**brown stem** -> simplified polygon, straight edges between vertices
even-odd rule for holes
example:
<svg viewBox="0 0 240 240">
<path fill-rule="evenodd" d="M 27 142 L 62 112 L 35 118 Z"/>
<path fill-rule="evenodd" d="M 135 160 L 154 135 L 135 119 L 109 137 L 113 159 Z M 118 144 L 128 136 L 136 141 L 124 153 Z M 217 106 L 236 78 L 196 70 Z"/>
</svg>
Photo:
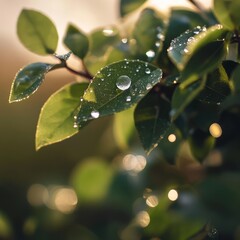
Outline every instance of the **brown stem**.
<svg viewBox="0 0 240 240">
<path fill-rule="evenodd" d="M 66 62 L 64 62 L 64 67 L 69 71 L 72 73 L 85 78 L 91 80 L 93 78 L 89 72 L 87 71 L 77 71 L 68 66 Z"/>
</svg>

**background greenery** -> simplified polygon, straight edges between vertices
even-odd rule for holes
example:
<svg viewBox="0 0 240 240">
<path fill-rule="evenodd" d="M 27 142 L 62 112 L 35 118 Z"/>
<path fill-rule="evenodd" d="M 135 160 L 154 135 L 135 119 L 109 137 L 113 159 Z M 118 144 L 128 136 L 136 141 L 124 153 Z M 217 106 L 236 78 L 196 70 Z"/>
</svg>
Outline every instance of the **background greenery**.
<svg viewBox="0 0 240 240">
<path fill-rule="evenodd" d="M 131 131 L 133 110 L 131 109 L 114 117 L 109 117 L 92 122 L 77 135 L 70 139 L 35 152 L 33 138 L 28 138 L 27 131 L 33 137 L 40 108 L 49 96 L 63 85 L 65 80 L 59 83 L 54 74 L 50 73 L 49 79 L 57 83 L 53 86 L 45 82 L 45 93 L 30 97 L 33 99 L 27 103 L 12 104 L 4 114 L 11 116 L 11 121 L 1 118 L 3 129 L 12 129 L 2 136 L 1 166 L 1 196 L 0 235 L 2 239 L 156 239 L 239 239 L 239 190 L 238 138 L 238 108 L 225 112 L 220 121 L 224 135 L 214 144 L 214 132 L 216 135 L 217 124 L 211 136 L 205 132 L 210 123 L 217 118 L 214 113 L 219 102 L 223 100 L 218 94 L 206 92 L 199 96 L 200 103 L 195 103 L 185 110 L 185 114 L 192 116 L 198 111 L 207 115 L 198 115 L 190 119 L 198 128 L 186 134 L 188 143 L 180 142 L 185 130 L 181 120 L 177 123 L 181 133 L 173 127 L 168 129 L 158 147 L 147 157 L 142 148 L 136 133 Z M 196 75 L 203 71 L 209 72 L 208 84 L 210 91 L 215 78 L 220 80 L 219 92 L 229 95 L 228 78 L 221 67 L 212 72 L 222 61 L 222 49 L 221 40 L 211 47 L 220 50 L 215 59 L 200 66 L 192 61 Z M 193 100 L 189 95 L 194 97 L 202 88 L 194 83 L 186 92 L 179 88 L 175 91 L 172 104 L 178 111 L 173 113 L 172 118 L 177 119 L 186 106 Z M 198 23 L 206 24 L 202 18 L 192 16 L 186 21 L 187 11 L 175 11 L 173 20 L 179 21 L 182 28 L 177 27 L 176 37 L 190 27 L 193 31 L 182 36 L 199 32 Z M 164 105 L 164 101 L 153 92 L 139 104 L 135 114 L 141 115 L 143 110 L 152 102 L 159 102 Z M 173 51 L 169 54 L 171 59 L 181 69 L 180 63 L 185 60 L 173 44 Z M 151 24 L 157 22 L 153 10 L 145 10 L 143 23 Z M 141 31 L 141 19 L 134 34 L 135 38 L 150 46 L 156 42 L 147 42 Z M 232 76 L 233 86 L 233 103 L 237 103 L 238 85 L 238 71 Z M 222 36 L 226 32 L 213 29 L 208 38 L 209 42 Z M 138 46 L 133 54 L 144 60 L 146 50 Z M 191 78 L 192 71 L 188 71 L 186 67 L 183 77 L 186 84 L 196 80 Z M 229 76 L 235 67 L 234 63 L 226 62 L 225 69 Z M 146 150 L 152 150 L 152 144 L 147 140 L 141 139 Z M 176 76 L 171 79 L 166 79 L 166 85 L 171 86 L 177 80 Z M 171 64 L 163 59 L 159 59 L 163 69 Z M 206 53 L 211 54 L 210 50 L 201 53 L 201 59 L 208 60 Z M 215 102 L 207 107 L 201 100 Z M 28 119 L 35 113 L 35 122 L 31 123 Z M 6 103 L 7 95 L 3 93 L 1 97 Z M 227 102 L 225 108 L 231 107 L 231 102 Z M 164 40 L 170 44 L 171 37 Z M 66 75 L 65 78 L 73 79 L 71 75 Z M 85 52 L 76 53 L 83 57 Z M 138 128 L 141 133 L 140 118 Z M 142 2 L 135 0 L 133 5 Z M 165 112 L 170 111 L 166 104 Z M 215 17 L 210 17 L 212 21 L 216 21 Z M 153 139 L 153 145 L 159 140 Z M 98 68 L 103 63 L 100 59 Z M 156 26 L 162 24 L 161 19 Z M 165 124 L 162 129 L 169 128 Z M 214 145 L 215 149 L 208 153 Z M 122 15 L 126 9 L 122 8 Z M 98 70 L 93 67 L 92 72 Z M 205 84 L 206 79 L 201 81 Z M 181 19 L 185 19 L 182 24 Z"/>
</svg>

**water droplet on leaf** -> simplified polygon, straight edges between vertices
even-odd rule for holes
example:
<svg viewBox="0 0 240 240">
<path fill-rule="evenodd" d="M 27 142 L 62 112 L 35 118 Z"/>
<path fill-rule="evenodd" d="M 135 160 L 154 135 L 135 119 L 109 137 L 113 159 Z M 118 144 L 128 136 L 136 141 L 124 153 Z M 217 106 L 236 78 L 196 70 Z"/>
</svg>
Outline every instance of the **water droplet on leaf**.
<svg viewBox="0 0 240 240">
<path fill-rule="evenodd" d="M 116 85 L 118 89 L 122 90 L 126 90 L 130 87 L 131 83 L 131 80 L 127 75 L 124 75 L 120 76 L 117 80 Z"/>
<path fill-rule="evenodd" d="M 91 116 L 94 118 L 98 118 L 100 114 L 99 113 L 98 111 L 94 110 L 91 112 Z"/>
</svg>

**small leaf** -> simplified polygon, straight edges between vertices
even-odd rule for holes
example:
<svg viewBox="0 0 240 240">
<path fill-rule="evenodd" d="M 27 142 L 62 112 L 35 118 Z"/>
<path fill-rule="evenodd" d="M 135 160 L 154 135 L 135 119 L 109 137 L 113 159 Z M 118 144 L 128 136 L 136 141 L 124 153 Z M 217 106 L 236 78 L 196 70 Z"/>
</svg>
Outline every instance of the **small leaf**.
<svg viewBox="0 0 240 240">
<path fill-rule="evenodd" d="M 95 158 L 88 158 L 81 162 L 74 170 L 71 177 L 71 182 L 75 189 L 77 194 L 82 202 L 86 202 L 88 204 L 94 202 L 98 202 L 104 199 L 106 196 L 110 187 L 114 174 L 113 170 L 111 166 L 101 159 Z"/>
<path fill-rule="evenodd" d="M 134 108 L 130 108 L 125 111 L 119 113 L 114 116 L 113 131 L 114 137 L 116 142 L 118 146 L 119 147 L 124 150 L 128 149 L 130 141 L 132 138 L 134 131 L 134 121 L 133 116 Z"/>
<path fill-rule="evenodd" d="M 120 13 L 122 17 L 131 12 L 135 10 L 142 5 L 142 4 L 146 2 L 146 0 L 120 0 Z"/>
<path fill-rule="evenodd" d="M 214 0 L 214 13 L 218 19 L 221 24 L 225 27 L 231 30 L 233 30 L 239 28 L 240 24 L 240 19 L 239 12 L 240 4 L 239 0 Z"/>
<path fill-rule="evenodd" d="M 169 111 L 170 113 L 170 103 L 165 100 L 161 98 L 158 92 L 152 91 L 140 101 L 136 108 L 134 115 L 135 125 L 137 129 L 143 146 L 148 155 L 154 149 L 158 146 L 159 142 L 163 139 L 165 134 L 168 130 L 170 126 Z"/>
<path fill-rule="evenodd" d="M 182 70 L 184 66 L 183 64 L 183 60 L 184 56 L 190 51 L 187 48 L 188 44 L 190 44 L 195 41 L 196 41 L 196 36 L 202 32 L 206 31 L 206 27 L 202 27 L 198 26 L 191 30 L 187 30 L 182 34 L 178 37 L 172 40 L 169 48 L 168 49 L 168 55 L 173 62 L 178 68 L 178 69 Z"/>
<path fill-rule="evenodd" d="M 159 82 L 162 76 L 162 71 L 154 66 L 144 62 L 135 60 L 125 60 L 109 65 L 98 72 L 89 86 L 84 95 L 80 110 L 78 114 L 78 122 L 80 125 L 88 120 L 108 115 L 122 111 L 131 107 L 143 98 L 155 84 Z"/>
<path fill-rule="evenodd" d="M 120 38 L 119 33 L 117 28 L 113 26 L 108 26 L 110 27 L 102 28 L 93 31 L 89 36 L 89 51 L 87 55 L 84 60 L 88 70 L 93 75 L 95 75 L 99 69 L 106 66 L 107 58 L 109 49 L 111 50 L 112 48 L 120 42 Z"/>
<path fill-rule="evenodd" d="M 79 105 L 79 99 L 83 94 L 88 85 L 89 84 L 83 83 L 76 83 L 74 84 L 70 84 L 65 86 L 51 96 L 44 105 L 41 111 L 38 122 L 36 136 L 36 148 L 37 150 L 44 146 L 58 142 L 70 137 L 78 132 L 78 128 L 74 128 L 74 115 Z"/>
<path fill-rule="evenodd" d="M 77 56 L 81 59 L 83 59 L 86 55 L 88 51 L 89 46 L 89 42 L 87 37 L 84 33 L 79 30 L 74 26 L 69 24 L 66 35 L 64 38 L 64 42 L 67 47 L 71 50 L 73 54 Z"/>
<path fill-rule="evenodd" d="M 58 41 L 58 34 L 56 28 L 50 19 L 41 13 L 33 10 L 23 9 L 18 19 L 17 26 L 17 33 L 20 40 L 25 47 L 31 51 L 38 54 L 43 55 L 51 54 L 55 52 L 57 47 Z"/>
<path fill-rule="evenodd" d="M 187 46 L 187 54 L 185 54 L 182 60 L 182 63 L 184 67 L 182 74 L 182 78 L 185 86 L 196 80 L 205 74 L 213 70 L 219 66 L 222 62 L 226 54 L 226 47 L 225 38 L 228 32 L 224 29 L 223 29 L 221 25 L 216 25 L 212 27 L 201 33 L 196 37 L 196 41 L 193 42 Z"/>
<path fill-rule="evenodd" d="M 202 79 L 194 83 L 193 83 L 185 88 L 182 87 L 182 84 L 179 85 L 176 89 L 173 95 L 172 102 L 172 107 L 171 114 L 172 120 L 175 120 L 188 105 L 195 99 L 204 88 L 206 83 L 207 78 L 206 77 Z"/>
<path fill-rule="evenodd" d="M 37 62 L 26 66 L 18 72 L 12 84 L 9 100 L 10 103 L 15 102 L 17 102 L 26 99 L 36 91 L 42 83 L 46 74 L 47 73 L 56 65 L 50 64 Z"/>
<path fill-rule="evenodd" d="M 163 20 L 157 15 L 157 12 L 152 9 L 147 8 L 142 11 L 140 16 L 137 22 L 134 30 L 132 34 L 134 39 L 136 40 L 136 44 L 135 47 L 136 53 L 133 53 L 145 61 L 152 61 L 156 58 L 159 51 L 161 50 L 165 36 L 164 35 L 164 28 L 165 28 Z"/>
</svg>

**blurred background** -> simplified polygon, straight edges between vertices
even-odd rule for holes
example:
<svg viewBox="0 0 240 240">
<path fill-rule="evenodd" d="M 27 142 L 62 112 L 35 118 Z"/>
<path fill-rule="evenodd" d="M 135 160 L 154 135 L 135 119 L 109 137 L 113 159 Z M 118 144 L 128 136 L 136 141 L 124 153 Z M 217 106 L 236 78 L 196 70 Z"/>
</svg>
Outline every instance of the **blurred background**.
<svg viewBox="0 0 240 240">
<path fill-rule="evenodd" d="M 188 219 L 183 221 L 180 215 L 167 212 L 168 207 L 179 197 L 176 188 L 179 183 L 184 183 L 182 173 L 172 166 L 161 160 L 161 155 L 157 151 L 147 158 L 135 133 L 132 134 L 130 150 L 124 142 L 116 138 L 119 134 L 120 126 L 110 117 L 95 121 L 85 128 L 77 135 L 60 143 L 46 147 L 36 152 L 35 147 L 35 131 L 40 109 L 49 96 L 65 84 L 76 80 L 73 75 L 63 70 L 59 70 L 48 75 L 38 92 L 28 100 L 18 103 L 8 104 L 8 98 L 12 81 L 17 71 L 26 64 L 37 61 L 54 61 L 50 58 L 37 56 L 25 49 L 17 38 L 16 31 L 16 24 L 18 16 L 23 8 L 32 8 L 42 12 L 51 18 L 56 25 L 59 33 L 59 40 L 58 54 L 67 53 L 61 42 L 69 21 L 87 33 L 97 27 L 110 25 L 116 23 L 119 17 L 119 0 L 33 0 L 0 0 L 1 47 L 1 82 L 0 107 L 1 111 L 0 126 L 0 239 L 64 239 L 69 240 L 80 239 L 84 240 L 111 239 L 137 240 L 142 239 L 160 240 L 159 233 L 174 228 L 174 232 L 168 231 L 165 239 L 177 239 L 181 235 L 183 239 L 201 229 L 207 219 L 196 219 L 191 215 Z M 187 187 L 182 192 L 179 204 L 183 207 L 191 207 L 200 211 L 201 207 Z M 169 137 L 164 144 L 172 144 L 165 154 L 173 162 L 173 154 L 178 145 L 177 136 L 169 133 Z M 193 164 L 191 169 L 192 175 L 188 175 L 190 181 L 198 177 L 198 164 Z M 169 5 L 186 4 L 188 1 L 162 1 L 163 10 Z M 210 228 L 211 239 L 216 236 L 216 229 Z M 141 238 L 143 229 L 148 226 L 145 237 Z M 188 149 L 185 148 L 185 160 L 188 161 Z M 131 118 L 127 119 L 130 126 L 134 123 Z M 128 114 L 123 113 L 119 118 L 125 118 Z M 205 5 L 210 5 L 212 1 L 204 1 Z M 159 5 L 159 0 L 151 3 Z"/>
</svg>

